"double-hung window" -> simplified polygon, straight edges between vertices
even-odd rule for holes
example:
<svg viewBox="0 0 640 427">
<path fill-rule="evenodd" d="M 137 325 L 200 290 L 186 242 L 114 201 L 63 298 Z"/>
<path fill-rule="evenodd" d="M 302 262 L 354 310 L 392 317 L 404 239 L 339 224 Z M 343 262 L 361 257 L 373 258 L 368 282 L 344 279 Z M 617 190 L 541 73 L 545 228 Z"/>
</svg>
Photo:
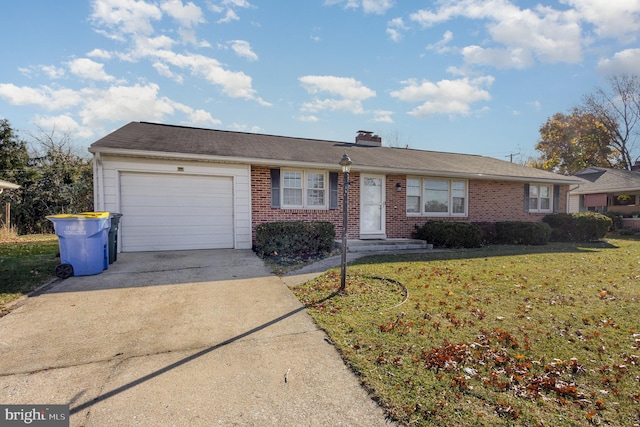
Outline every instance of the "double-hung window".
<svg viewBox="0 0 640 427">
<path fill-rule="evenodd" d="M 420 213 L 421 211 L 421 180 L 419 179 L 407 179 L 406 189 L 406 207 L 407 213 Z"/>
<path fill-rule="evenodd" d="M 553 197 L 553 186 L 548 184 L 528 184 L 528 194 L 526 194 L 528 201 L 528 212 L 552 212 L 553 206 L 552 207 Z"/>
<path fill-rule="evenodd" d="M 304 171 L 284 170 L 282 173 L 282 208 L 317 209 L 323 209 L 327 208 L 327 178 L 326 173 L 309 171 Z"/>
<path fill-rule="evenodd" d="M 409 177 L 406 185 L 407 191 L 406 208 L 407 214 L 430 216 L 467 216 L 467 181 L 432 178 L 427 178 Z"/>
</svg>

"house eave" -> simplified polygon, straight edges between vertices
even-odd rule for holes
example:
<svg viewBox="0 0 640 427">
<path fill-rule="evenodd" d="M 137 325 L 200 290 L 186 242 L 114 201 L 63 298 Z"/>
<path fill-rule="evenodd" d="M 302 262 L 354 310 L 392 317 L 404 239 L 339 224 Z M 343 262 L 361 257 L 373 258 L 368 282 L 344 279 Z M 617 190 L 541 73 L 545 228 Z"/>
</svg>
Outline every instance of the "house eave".
<svg viewBox="0 0 640 427">
<path fill-rule="evenodd" d="M 0 189 L 17 189 L 21 188 L 21 186 L 7 181 L 1 180 L 0 181 Z"/>
<path fill-rule="evenodd" d="M 613 193 L 621 193 L 640 192 L 640 186 L 638 187 L 616 187 L 596 189 L 586 190 L 581 190 L 579 189 L 571 191 L 571 194 L 578 195 L 590 194 Z"/>
<path fill-rule="evenodd" d="M 331 170 L 340 170 L 339 163 L 309 162 L 260 158 L 225 156 L 173 152 L 138 150 L 102 147 L 98 148 L 90 147 L 89 152 L 96 154 L 139 158 L 141 157 L 158 159 L 209 162 L 279 167 L 308 168 Z M 568 185 L 573 184 L 579 184 L 580 180 L 559 176 L 555 178 L 528 176 L 515 176 L 483 173 L 459 172 L 438 170 L 384 167 L 353 164 L 351 172 L 360 172 L 409 175 L 480 180 L 492 180 L 516 182 L 531 182 Z"/>
</svg>

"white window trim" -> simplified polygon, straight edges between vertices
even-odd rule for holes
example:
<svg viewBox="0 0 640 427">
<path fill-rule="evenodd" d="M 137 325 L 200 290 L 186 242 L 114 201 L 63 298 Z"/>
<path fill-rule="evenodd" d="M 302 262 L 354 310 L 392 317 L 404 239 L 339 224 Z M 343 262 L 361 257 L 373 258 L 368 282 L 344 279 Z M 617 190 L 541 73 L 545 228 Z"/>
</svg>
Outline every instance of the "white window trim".
<svg viewBox="0 0 640 427">
<path fill-rule="evenodd" d="M 532 213 L 554 213 L 554 187 L 552 184 L 536 183 L 529 183 L 529 194 L 528 199 L 530 204 L 531 197 L 530 195 L 531 187 L 538 187 L 537 207 L 541 206 L 540 202 L 542 198 L 540 196 L 541 193 L 540 188 L 543 187 L 549 187 L 549 209 L 532 209 L 527 206 L 527 212 Z"/>
<path fill-rule="evenodd" d="M 329 210 L 329 205 L 330 189 L 329 176 L 328 172 L 319 170 L 293 169 L 281 169 L 280 182 L 281 189 L 280 194 L 280 203 L 281 209 L 293 209 L 316 210 Z M 285 193 L 284 178 L 285 172 L 290 172 L 301 173 L 302 177 L 302 205 L 288 205 L 284 203 L 284 191 Z M 325 193 L 323 205 L 307 205 L 307 192 L 309 188 L 307 186 L 308 182 L 307 177 L 308 174 L 318 174 L 324 176 L 324 193 Z"/>
<path fill-rule="evenodd" d="M 420 212 L 406 212 L 406 202 L 405 205 L 405 214 L 409 217 L 468 217 L 469 195 L 469 184 L 468 180 L 462 179 L 449 179 L 436 177 L 418 176 L 407 176 L 407 179 L 414 179 L 420 181 Z M 425 200 L 424 195 L 424 181 L 440 181 L 448 183 L 448 212 L 425 212 L 424 207 Z M 453 203 L 452 182 L 463 182 L 465 187 L 464 202 L 464 213 L 452 213 Z"/>
</svg>

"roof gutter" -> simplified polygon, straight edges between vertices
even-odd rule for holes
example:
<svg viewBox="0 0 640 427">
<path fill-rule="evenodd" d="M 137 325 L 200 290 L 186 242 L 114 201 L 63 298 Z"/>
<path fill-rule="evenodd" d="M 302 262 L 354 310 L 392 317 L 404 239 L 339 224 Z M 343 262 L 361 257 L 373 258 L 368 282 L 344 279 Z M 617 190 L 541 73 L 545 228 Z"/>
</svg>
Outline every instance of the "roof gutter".
<svg viewBox="0 0 640 427">
<path fill-rule="evenodd" d="M 97 148 L 90 147 L 88 151 L 96 155 L 117 155 L 131 157 L 151 157 L 159 159 L 225 163 L 232 164 L 247 164 L 265 166 L 277 166 L 309 168 L 308 167 L 331 170 L 340 170 L 339 163 L 313 163 L 288 160 L 208 155 L 204 154 L 196 154 L 110 148 Z M 569 178 L 555 178 L 521 177 L 494 174 L 455 172 L 450 171 L 386 167 L 352 164 L 352 171 L 360 171 L 416 175 L 425 175 L 441 177 L 489 180 L 496 180 L 516 182 L 534 182 L 558 184 L 578 184 L 580 180 Z"/>
<path fill-rule="evenodd" d="M 640 187 L 621 187 L 615 188 L 604 188 L 596 190 L 580 190 L 572 191 L 573 194 L 591 194 L 612 193 L 626 193 L 640 191 Z"/>
</svg>

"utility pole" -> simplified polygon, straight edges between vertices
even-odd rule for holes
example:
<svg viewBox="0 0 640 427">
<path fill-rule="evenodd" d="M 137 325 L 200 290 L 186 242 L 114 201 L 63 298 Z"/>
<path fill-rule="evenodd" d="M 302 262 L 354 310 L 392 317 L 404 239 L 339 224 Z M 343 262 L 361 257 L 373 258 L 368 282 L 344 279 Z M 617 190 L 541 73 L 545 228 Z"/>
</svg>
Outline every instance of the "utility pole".
<svg viewBox="0 0 640 427">
<path fill-rule="evenodd" d="M 510 162 L 513 163 L 513 156 L 518 155 L 520 155 L 520 153 L 511 153 L 507 156 L 504 157 L 508 157 L 510 158 Z"/>
</svg>

